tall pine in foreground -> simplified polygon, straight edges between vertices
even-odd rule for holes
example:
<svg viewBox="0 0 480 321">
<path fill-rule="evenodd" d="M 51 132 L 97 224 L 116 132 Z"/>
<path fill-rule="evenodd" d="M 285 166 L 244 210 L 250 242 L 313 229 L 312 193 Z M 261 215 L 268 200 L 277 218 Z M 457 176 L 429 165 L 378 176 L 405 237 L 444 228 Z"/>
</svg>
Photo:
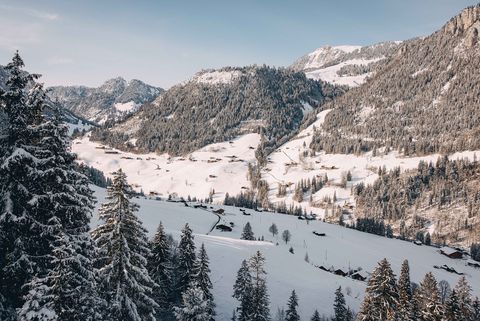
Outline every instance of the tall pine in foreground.
<svg viewBox="0 0 480 321">
<path fill-rule="evenodd" d="M 109 309 L 107 319 L 114 321 L 126 321 L 155 320 L 155 310 L 158 306 L 153 298 L 152 290 L 155 284 L 149 275 L 146 266 L 150 252 L 147 241 L 146 231 L 135 214 L 138 210 L 138 205 L 132 202 L 133 192 L 126 180 L 126 176 L 121 169 L 113 173 L 114 178 L 112 184 L 107 191 L 106 201 L 99 210 L 100 218 L 103 223 L 92 232 L 93 236 L 99 247 L 101 256 L 99 260 L 99 275 L 101 282 L 101 291 L 108 303 Z"/>
<path fill-rule="evenodd" d="M 0 107 L 6 118 L 6 125 L 0 132 L 0 270 L 0 292 L 3 296 L 4 301 L 0 313 L 8 318 L 16 318 L 14 311 L 23 305 L 24 285 L 32 280 L 35 270 L 36 264 L 35 260 L 37 247 L 30 243 L 31 228 L 34 223 L 31 214 L 31 201 L 35 199 L 36 190 L 35 182 L 31 180 L 37 170 L 37 160 L 34 154 L 37 134 L 36 117 L 40 111 L 30 104 L 26 86 L 37 77 L 28 74 L 23 71 L 24 63 L 17 51 L 10 63 L 6 67 L 8 74 L 5 91 L 0 91 Z"/>
<path fill-rule="evenodd" d="M 345 298 L 341 288 L 340 286 L 335 292 L 334 307 L 334 321 L 348 321 L 349 319 L 349 312 L 347 308 Z"/>
<path fill-rule="evenodd" d="M 42 160 L 39 166 L 42 171 L 37 175 L 36 180 L 42 187 L 44 194 L 36 200 L 33 212 L 37 222 L 42 222 L 44 226 L 49 226 L 49 234 L 42 232 L 39 243 L 46 247 L 52 248 L 52 252 L 48 256 L 49 262 L 44 267 L 48 271 L 44 274 L 37 274 L 33 282 L 29 286 L 30 291 L 20 314 L 21 319 L 31 318 L 36 313 L 44 314 L 46 309 L 51 309 L 59 320 L 86 321 L 91 320 L 97 320 L 99 316 L 98 312 L 102 305 L 102 301 L 98 297 L 93 262 L 96 252 L 94 244 L 89 233 L 89 224 L 94 201 L 93 194 L 88 185 L 88 179 L 82 174 L 78 172 L 75 163 L 75 156 L 69 152 L 68 128 L 62 123 L 59 107 L 53 105 L 50 118 L 39 126 L 39 141 L 36 155 L 37 159 Z M 44 293 L 41 298 L 36 298 L 40 293 Z"/>
<path fill-rule="evenodd" d="M 198 286 L 202 291 L 204 295 L 204 299 L 208 301 L 208 311 L 212 321 L 214 320 L 215 312 L 215 306 L 214 299 L 213 295 L 211 291 L 213 287 L 210 277 L 209 259 L 204 245 L 202 242 L 198 255 L 198 270 L 196 278 L 196 282 Z"/>
<path fill-rule="evenodd" d="M 252 289 L 253 287 L 252 282 L 252 278 L 250 274 L 249 267 L 247 260 L 243 260 L 240 268 L 237 273 L 237 277 L 233 288 L 234 290 L 233 297 L 237 299 L 241 303 L 238 309 L 238 321 L 245 321 L 249 320 L 251 313 L 251 303 Z"/>
<path fill-rule="evenodd" d="M 295 292 L 295 290 L 293 290 L 289 299 L 287 306 L 285 321 L 299 321 L 300 319 L 299 315 L 297 311 L 298 305 L 298 298 Z"/>
<path fill-rule="evenodd" d="M 402 320 L 408 321 L 413 319 L 412 310 L 412 292 L 411 285 L 409 268 L 409 264 L 407 260 L 404 260 L 401 267 L 401 270 L 397 286 L 399 295 L 399 300 L 397 312 L 397 317 Z"/>
<path fill-rule="evenodd" d="M 153 296 L 159 307 L 159 311 L 160 315 L 167 313 L 170 309 L 170 303 L 169 301 L 172 284 L 172 272 L 170 246 L 162 223 L 160 222 L 155 235 L 151 243 L 151 254 L 148 260 L 148 268 L 149 274 L 156 284 L 153 291 Z"/>
<path fill-rule="evenodd" d="M 180 242 L 178 247 L 177 260 L 177 265 L 175 269 L 177 280 L 175 288 L 174 299 L 176 303 L 180 303 L 182 300 L 182 295 L 186 292 L 189 287 L 195 280 L 198 270 L 196 254 L 193 233 L 187 222 L 183 229 Z"/>
<path fill-rule="evenodd" d="M 368 283 L 364 300 L 358 318 L 360 320 L 368 321 L 373 320 L 394 320 L 395 315 L 398 303 L 398 295 L 395 276 L 388 261 L 384 258 L 374 270 Z"/>
<path fill-rule="evenodd" d="M 251 309 L 250 313 L 251 321 L 265 321 L 270 320 L 269 297 L 267 289 L 266 280 L 266 272 L 264 268 L 265 262 L 265 257 L 258 250 L 255 255 L 250 258 L 249 265 L 250 273 L 252 278 L 251 301 Z"/>
<path fill-rule="evenodd" d="M 420 284 L 420 286 L 415 295 L 415 303 L 418 307 L 419 318 L 426 321 L 440 321 L 443 316 L 443 306 L 441 303 L 440 294 L 438 288 L 437 282 L 431 271 L 425 275 L 423 280 Z"/>
</svg>

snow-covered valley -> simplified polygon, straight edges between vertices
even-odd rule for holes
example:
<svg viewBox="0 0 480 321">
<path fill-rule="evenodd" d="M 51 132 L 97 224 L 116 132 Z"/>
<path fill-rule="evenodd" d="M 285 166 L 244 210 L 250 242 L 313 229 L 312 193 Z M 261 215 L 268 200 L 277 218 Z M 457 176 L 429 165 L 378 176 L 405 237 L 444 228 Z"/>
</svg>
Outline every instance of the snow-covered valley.
<svg viewBox="0 0 480 321">
<path fill-rule="evenodd" d="M 319 221 L 310 221 L 300 220 L 293 216 L 266 212 L 258 212 L 248 209 L 243 210 L 250 215 L 244 215 L 240 208 L 217 205 L 210 206 L 206 209 L 187 207 L 182 203 L 162 201 L 146 198 L 138 198 L 133 200 L 141 206 L 138 215 L 152 237 L 159 223 L 162 222 L 167 232 L 171 234 L 178 240 L 183 227 L 187 222 L 194 231 L 197 247 L 204 243 L 211 261 L 213 291 L 217 306 L 218 320 L 228 320 L 232 313 L 232 309 L 239 304 L 232 296 L 235 277 L 243 259 L 247 259 L 259 249 L 266 257 L 267 284 L 270 297 L 272 315 L 280 307 L 284 307 L 292 289 L 296 289 L 299 297 L 300 311 L 302 319 L 307 320 L 317 308 L 321 314 L 331 315 L 335 289 L 341 286 L 346 296 L 347 304 L 357 312 L 360 306 L 367 283 L 324 271 L 315 266 L 323 266 L 328 269 L 333 268 L 345 271 L 361 268 L 367 277 L 381 259 L 387 258 L 398 277 L 402 260 L 409 259 L 412 281 L 419 283 L 427 272 L 433 272 L 438 281 L 445 280 L 454 286 L 460 275 L 433 268 L 445 264 L 459 272 L 464 273 L 472 287 L 474 295 L 480 295 L 480 270 L 466 265 L 466 261 L 451 259 L 439 253 L 439 249 L 427 246 L 419 246 L 409 242 L 377 236 Z M 219 208 L 225 209 L 225 214 L 221 215 L 220 224 L 234 224 L 233 232 L 222 232 L 216 229 L 209 233 L 219 218 L 211 211 Z M 243 228 L 248 221 L 251 225 L 256 237 L 264 237 L 264 241 L 247 241 L 239 239 Z M 287 245 L 277 236 L 273 236 L 268 230 L 272 223 L 276 224 L 280 233 L 288 228 L 293 237 Z M 103 202 L 106 192 L 103 188 L 93 187 L 99 204 Z M 91 226 L 98 225 L 98 215 L 96 210 Z M 316 236 L 314 232 L 325 233 L 325 236 Z M 305 262 L 305 256 L 308 252 L 309 262 Z M 288 251 L 290 247 L 294 249 L 294 255 Z"/>
</svg>

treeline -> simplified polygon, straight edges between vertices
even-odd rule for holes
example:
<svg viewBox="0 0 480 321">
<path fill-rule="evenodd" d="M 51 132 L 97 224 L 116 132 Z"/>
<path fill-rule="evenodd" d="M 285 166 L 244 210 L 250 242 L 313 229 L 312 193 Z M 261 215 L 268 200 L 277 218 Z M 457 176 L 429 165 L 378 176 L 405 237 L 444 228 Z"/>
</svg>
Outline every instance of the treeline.
<svg viewBox="0 0 480 321">
<path fill-rule="evenodd" d="M 357 206 L 357 213 L 365 217 L 395 221 L 408 219 L 408 213 L 414 210 L 419 214 L 419 208 L 434 208 L 438 210 L 447 209 L 454 205 L 460 205 L 466 209 L 466 217 L 462 216 L 458 218 L 461 222 L 458 227 L 462 229 L 472 229 L 476 217 L 478 217 L 480 205 L 480 190 L 475 182 L 479 179 L 480 167 L 476 159 L 472 161 L 465 159 L 450 160 L 445 156 L 438 159 L 435 163 L 421 161 L 416 169 L 402 173 L 399 167 L 387 172 L 383 167 L 378 170 L 379 177 L 373 184 L 365 186 L 362 182 L 354 187 L 353 192 Z M 402 237 L 411 238 L 416 234 L 415 230 L 402 229 Z M 422 228 L 425 221 L 418 215 L 413 223 L 418 228 Z"/>
<path fill-rule="evenodd" d="M 95 185 L 100 187 L 105 188 L 111 185 L 112 181 L 110 178 L 105 177 L 104 173 L 101 171 L 91 166 L 86 165 L 82 163 L 78 165 L 78 170 L 85 175 L 86 175 L 90 182 Z"/>
<path fill-rule="evenodd" d="M 408 261 L 403 262 L 398 280 L 392 270 L 389 262 L 384 258 L 373 272 L 369 279 L 363 303 L 357 317 L 357 321 L 382 320 L 426 320 L 467 321 L 480 320 L 480 302 L 478 298 L 473 299 L 472 290 L 465 277 L 461 277 L 455 287 L 451 289 L 447 281 L 437 281 L 431 272 L 427 273 L 419 285 L 410 281 L 410 271 Z"/>
<path fill-rule="evenodd" d="M 307 79 L 304 74 L 286 69 L 277 69 L 265 66 L 252 66 L 240 68 L 225 67 L 215 72 L 236 74 L 230 83 L 210 84 L 197 79 L 203 74 L 214 71 L 210 70 L 204 71 L 191 81 L 173 87 L 163 94 L 161 99 L 155 104 L 145 105 L 141 113 L 141 125 L 135 135 L 137 149 L 146 152 L 169 153 L 173 155 L 185 154 L 211 143 L 228 141 L 245 132 L 255 132 L 264 134 L 263 148 L 272 149 L 282 143 L 299 128 L 304 118 L 304 102 L 317 109 L 326 102 L 343 93 L 342 89 L 326 83 Z M 125 148 L 125 142 L 133 138 L 119 131 L 104 129 L 93 129 L 92 139 L 101 141 L 115 147 Z"/>
</svg>

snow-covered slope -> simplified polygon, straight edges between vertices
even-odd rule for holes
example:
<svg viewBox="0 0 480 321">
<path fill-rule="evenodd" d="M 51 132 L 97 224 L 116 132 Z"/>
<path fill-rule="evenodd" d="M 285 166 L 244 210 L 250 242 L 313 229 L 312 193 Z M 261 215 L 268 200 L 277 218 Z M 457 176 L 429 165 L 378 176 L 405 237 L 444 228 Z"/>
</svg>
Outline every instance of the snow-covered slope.
<svg viewBox="0 0 480 321">
<path fill-rule="evenodd" d="M 136 154 L 114 150 L 97 149 L 102 145 L 91 141 L 86 137 L 73 141 L 72 150 L 78 154 L 80 161 L 101 170 L 107 174 L 121 168 L 127 173 L 129 181 L 138 191 L 142 190 L 147 194 L 151 192 L 166 196 L 173 194 L 186 197 L 190 195 L 201 199 L 208 197 L 211 190 L 215 190 L 214 198 L 218 202 L 222 201 L 226 192 L 232 195 L 239 193 L 243 187 L 250 186 L 246 176 L 248 163 L 255 160 L 254 152 L 260 141 L 260 136 L 256 134 L 247 134 L 228 142 L 213 144 L 207 146 L 190 154 L 186 157 L 171 157 L 167 154 L 159 155 L 153 154 Z"/>
<path fill-rule="evenodd" d="M 319 48 L 295 61 L 290 67 L 295 70 L 300 71 L 304 71 L 309 78 L 320 80 L 339 85 L 346 85 L 350 87 L 360 86 L 374 69 L 374 64 L 391 55 L 397 48 L 400 42 L 386 42 L 368 46 L 326 46 Z"/>
<path fill-rule="evenodd" d="M 97 123 L 102 124 L 109 120 L 118 120 L 136 111 L 142 104 L 151 102 L 163 92 L 163 89 L 151 86 L 135 79 L 128 82 L 124 79 L 119 77 L 107 81 L 98 88 L 92 88 L 81 86 L 58 86 L 49 88 L 49 95 L 53 100 L 57 100 L 61 103 L 68 109 L 89 120 Z"/>
<path fill-rule="evenodd" d="M 236 275 L 242 260 L 250 257 L 255 251 L 260 250 L 266 255 L 267 284 L 271 300 L 271 308 L 273 315 L 278 307 L 284 307 L 292 289 L 296 289 L 300 302 L 299 310 L 303 320 L 308 320 L 316 308 L 323 314 L 331 315 L 335 289 L 341 286 L 346 296 L 347 304 L 357 312 L 362 301 L 366 283 L 320 270 L 315 265 L 321 265 L 327 268 L 339 268 L 344 270 L 362 268 L 367 274 L 372 272 L 378 261 L 385 257 L 390 261 L 395 272 L 398 276 L 403 259 L 410 259 L 412 281 L 419 283 L 426 272 L 432 271 L 438 280 L 446 280 L 453 286 L 460 276 L 442 270 L 434 269 L 433 265 L 447 265 L 465 273 L 475 295 L 480 295 L 480 270 L 467 266 L 465 260 L 454 260 L 441 255 L 436 248 L 416 245 L 408 242 L 380 237 L 317 221 L 302 221 L 293 216 L 246 210 L 251 216 L 244 216 L 238 208 L 224 207 L 226 214 L 220 218 L 222 223 L 234 222 L 233 232 L 210 231 L 218 218 L 209 210 L 185 207 L 183 203 L 173 203 L 140 198 L 135 200 L 140 206 L 139 216 L 148 230 L 150 238 L 161 220 L 167 231 L 178 239 L 182 228 L 186 222 L 194 229 L 197 246 L 204 242 L 211 261 L 213 291 L 217 306 L 218 320 L 228 320 L 237 302 L 232 297 L 232 289 Z M 267 230 L 272 223 L 277 224 L 280 233 L 287 228 L 292 234 L 292 241 L 286 246 L 278 237 L 273 237 Z M 266 242 L 238 240 L 245 222 L 250 222 L 256 237 L 264 236 Z M 105 195 L 105 190 L 94 187 L 100 205 Z M 326 233 L 325 237 L 314 236 L 313 231 Z M 92 225 L 96 226 L 99 216 L 95 213 Z M 310 264 L 303 259 L 308 252 Z M 291 245 L 295 254 L 288 252 Z"/>
</svg>

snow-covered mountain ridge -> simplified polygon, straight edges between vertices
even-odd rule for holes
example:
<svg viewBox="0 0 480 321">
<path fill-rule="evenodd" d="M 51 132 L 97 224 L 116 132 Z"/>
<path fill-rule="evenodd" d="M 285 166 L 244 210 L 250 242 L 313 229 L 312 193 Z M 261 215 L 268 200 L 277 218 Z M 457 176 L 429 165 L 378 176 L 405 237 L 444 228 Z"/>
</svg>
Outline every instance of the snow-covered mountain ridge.
<svg viewBox="0 0 480 321">
<path fill-rule="evenodd" d="M 346 85 L 350 87 L 355 87 L 360 85 L 365 81 L 366 77 L 370 76 L 378 63 L 387 57 L 391 56 L 398 48 L 401 42 L 385 42 L 367 46 L 354 46 L 350 45 L 338 46 L 324 46 L 300 58 L 290 66 L 293 70 L 302 71 L 310 78 L 320 80 L 339 85 Z"/>
<path fill-rule="evenodd" d="M 159 96 L 164 90 L 161 88 L 151 86 L 139 80 L 126 81 L 124 78 L 118 77 L 107 81 L 99 87 L 93 88 L 82 86 L 57 86 L 48 88 L 51 99 L 57 100 L 68 109 L 91 121 L 102 124 L 108 121 L 117 121 L 137 111 L 141 105 L 151 102 Z"/>
</svg>

